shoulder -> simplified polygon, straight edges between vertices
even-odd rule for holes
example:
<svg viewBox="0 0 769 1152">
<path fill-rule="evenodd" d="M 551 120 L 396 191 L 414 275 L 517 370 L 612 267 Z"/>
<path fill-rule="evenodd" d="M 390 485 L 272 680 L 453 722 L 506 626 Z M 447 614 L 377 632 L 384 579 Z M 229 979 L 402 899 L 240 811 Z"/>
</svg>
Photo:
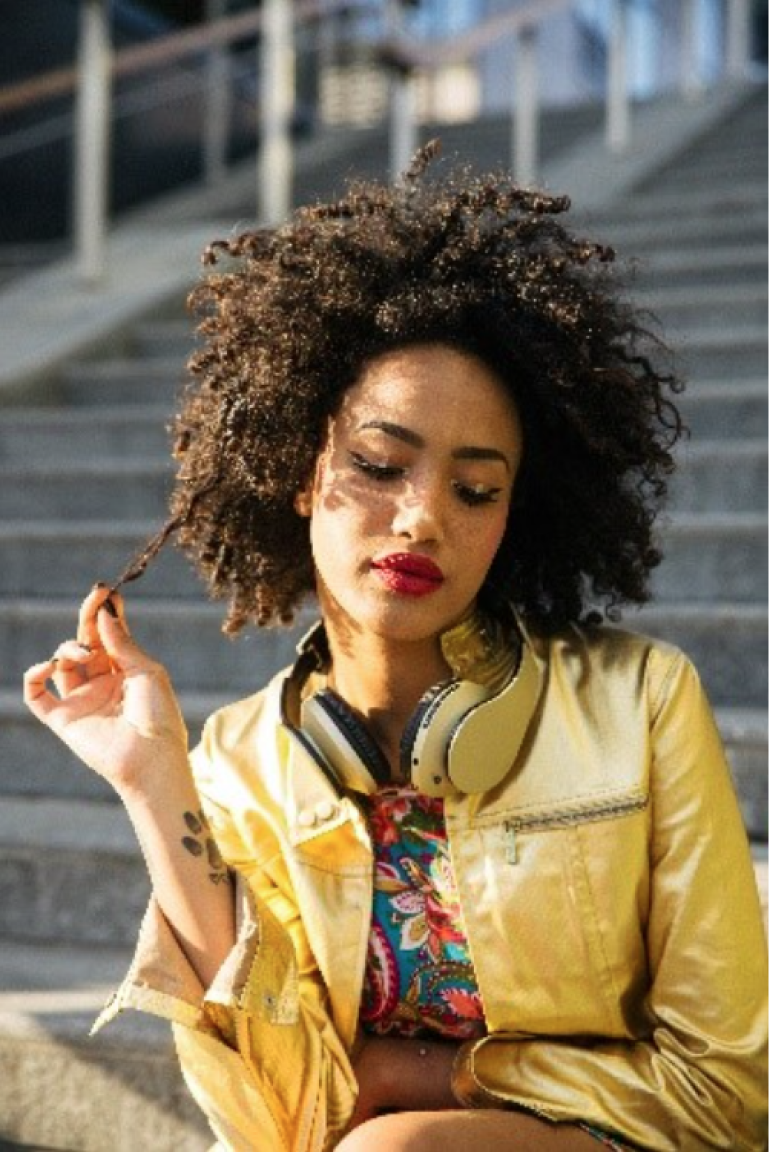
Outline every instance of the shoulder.
<svg viewBox="0 0 769 1152">
<path fill-rule="evenodd" d="M 244 869 L 278 851 L 274 835 L 283 801 L 283 780 L 286 755 L 285 738 L 280 725 L 280 698 L 285 672 L 280 672 L 260 691 L 217 710 L 206 722 L 199 742 L 189 757 L 197 791 L 223 856 L 231 866 Z"/>
<path fill-rule="evenodd" d="M 274 676 L 260 691 L 218 709 L 206 720 L 198 744 L 191 752 L 190 759 L 197 787 L 202 794 L 212 799 L 219 800 L 234 787 L 238 790 L 247 782 L 249 791 L 257 786 L 259 778 L 280 753 L 280 702 L 282 685 L 286 674 L 284 670 Z"/>
<path fill-rule="evenodd" d="M 205 745 L 215 745 L 223 750 L 229 748 L 238 746 L 258 729 L 275 722 L 279 716 L 281 687 L 288 670 L 285 669 L 278 673 L 260 690 L 246 697 L 230 703 L 212 713 L 205 722 L 201 743 Z"/>
<path fill-rule="evenodd" d="M 575 675 L 584 685 L 587 681 L 644 686 L 653 702 L 663 697 L 668 683 L 687 669 L 697 676 L 688 657 L 676 646 L 635 630 L 604 624 L 587 627 L 574 625 L 553 636 L 531 638 L 534 648 L 552 676 Z"/>
</svg>

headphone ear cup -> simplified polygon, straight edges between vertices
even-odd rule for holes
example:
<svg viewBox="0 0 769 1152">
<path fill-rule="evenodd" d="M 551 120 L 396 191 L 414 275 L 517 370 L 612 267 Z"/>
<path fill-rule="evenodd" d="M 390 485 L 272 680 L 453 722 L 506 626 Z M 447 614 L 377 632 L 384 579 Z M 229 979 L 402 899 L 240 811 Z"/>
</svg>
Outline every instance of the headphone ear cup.
<svg viewBox="0 0 769 1152">
<path fill-rule="evenodd" d="M 349 777 L 357 777 L 357 782 L 366 791 L 389 784 L 391 775 L 389 763 L 375 740 L 342 698 L 329 689 L 322 689 L 303 702 L 302 709 L 302 728 L 319 747 L 324 756 L 333 764 L 335 759 L 341 759 Z M 352 757 L 357 763 L 350 763 Z"/>
<path fill-rule="evenodd" d="M 442 764 L 438 758 L 433 757 L 431 762 L 421 756 L 417 748 L 417 743 L 421 734 L 429 725 L 434 714 L 445 699 L 454 689 L 457 681 L 443 681 L 430 689 L 424 694 L 404 729 L 400 746 L 400 761 L 403 774 L 420 792 L 436 797 L 444 796 L 453 791 L 448 775 L 447 767 L 448 761 L 444 755 Z"/>
</svg>

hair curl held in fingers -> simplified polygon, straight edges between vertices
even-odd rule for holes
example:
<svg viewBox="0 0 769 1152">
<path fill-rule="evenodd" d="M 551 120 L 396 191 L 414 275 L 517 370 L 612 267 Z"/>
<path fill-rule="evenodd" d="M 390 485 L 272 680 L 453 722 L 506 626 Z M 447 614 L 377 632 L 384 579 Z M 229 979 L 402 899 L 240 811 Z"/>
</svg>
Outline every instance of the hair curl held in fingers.
<svg viewBox="0 0 769 1152">
<path fill-rule="evenodd" d="M 673 466 L 671 450 L 683 427 L 670 395 L 680 389 L 665 352 L 624 297 L 610 249 L 579 237 L 562 223 L 569 199 L 519 187 L 504 175 L 477 176 L 463 169 L 438 176 L 431 164 L 436 148 L 428 144 L 395 186 L 357 182 L 338 202 L 301 208 L 279 229 L 253 231 L 213 243 L 203 256 L 210 273 L 190 295 L 203 343 L 189 361 L 192 378 L 176 421 L 176 453 L 179 463 L 169 522 L 135 567 L 138 572 L 173 532 L 205 578 L 211 594 L 230 603 L 225 630 L 288 621 L 315 583 L 307 520 L 294 511 L 294 498 L 312 473 L 327 421 L 368 360 L 394 348 L 437 341 L 480 357 L 511 393 L 523 421 L 524 457 L 505 538 L 487 579 L 488 597 L 514 604 L 531 624 L 547 633 L 606 609 L 646 600 L 649 572 L 660 561 L 652 530 Z"/>
</svg>

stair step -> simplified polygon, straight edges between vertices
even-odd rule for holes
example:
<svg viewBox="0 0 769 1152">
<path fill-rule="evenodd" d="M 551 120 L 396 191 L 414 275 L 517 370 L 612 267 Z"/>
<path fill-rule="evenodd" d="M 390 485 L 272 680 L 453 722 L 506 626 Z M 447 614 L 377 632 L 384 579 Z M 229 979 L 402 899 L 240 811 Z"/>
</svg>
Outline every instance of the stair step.
<svg viewBox="0 0 769 1152">
<path fill-rule="evenodd" d="M 743 180 L 749 183 L 756 182 L 766 171 L 765 156 L 743 152 L 732 155 L 714 156 L 710 158 L 697 158 L 689 161 L 684 157 L 680 158 L 679 162 L 665 174 L 664 180 L 660 182 L 660 187 L 669 190 L 681 189 L 683 192 L 690 188 L 695 180 L 709 183 L 715 185 L 732 181 L 737 184 Z"/>
<path fill-rule="evenodd" d="M 145 320 L 137 325 L 133 338 L 135 352 L 140 356 L 168 357 L 171 355 L 188 356 L 195 346 L 194 322 L 192 317 L 160 320 Z"/>
<path fill-rule="evenodd" d="M 56 384 L 56 398 L 60 403 L 121 405 L 128 404 L 165 404 L 170 409 L 181 392 L 185 381 L 185 367 L 183 358 L 172 355 L 168 357 L 133 359 L 119 358 L 105 361 L 79 362 L 63 370 Z"/>
<path fill-rule="evenodd" d="M 70 944 L 19 943 L 5 939 L 0 948 L 0 1061 L 0 1109 L 2 1136 L 13 1142 L 12 1147 L 85 1152 L 135 1152 L 138 1148 L 159 1152 L 205 1152 L 213 1140 L 203 1116 L 188 1093 L 176 1059 L 169 1026 L 165 1021 L 134 1012 L 125 1013 L 93 1039 L 87 1033 L 106 998 L 126 973 L 131 952 L 126 948 Z M 50 1106 L 40 1107 L 41 1095 L 46 1096 Z"/>
<path fill-rule="evenodd" d="M 9 465 L 0 465 L 0 519 L 27 521 L 34 518 L 84 519 L 89 518 L 103 520 L 111 516 L 128 519 L 152 519 L 160 521 L 167 517 L 168 498 L 173 485 L 173 466 L 171 460 L 119 460 L 91 457 L 86 460 Z"/>
<path fill-rule="evenodd" d="M 677 340 L 674 346 L 680 358 L 683 367 L 690 379 L 703 381 L 709 379 L 743 379 L 766 375 L 767 367 L 767 334 L 765 325 L 737 324 L 727 328 L 720 325 L 688 332 Z"/>
<path fill-rule="evenodd" d="M 767 786 L 767 744 L 769 737 L 766 710 L 716 709 L 716 718 L 727 753 L 734 782 L 739 798 L 743 817 L 750 836 L 765 845 L 769 834 L 767 815 L 769 808 L 769 796 Z M 766 916 L 766 861 L 764 857 L 763 888 L 764 910 Z"/>
<path fill-rule="evenodd" d="M 20 687 L 0 689 L 0 796 L 32 796 L 64 799 L 78 797 L 110 803 L 118 803 L 112 788 L 95 773 L 89 770 L 67 749 L 65 745 L 32 715 L 23 703 Z M 181 692 L 180 705 L 189 731 L 190 747 L 197 743 L 203 723 L 208 716 L 243 693 L 209 693 Z"/>
<path fill-rule="evenodd" d="M 669 601 L 678 599 L 684 594 L 689 601 L 704 602 L 728 599 L 734 602 L 762 602 L 766 599 L 767 579 L 767 519 L 765 515 L 728 512 L 724 514 L 679 516 L 659 530 L 664 560 L 653 576 L 651 587 L 656 600 Z"/>
<path fill-rule="evenodd" d="M 737 243 L 766 243 L 767 229 L 766 214 L 760 203 L 734 215 L 720 215 L 714 219 L 706 213 L 701 218 L 695 212 L 683 219 L 657 218 L 626 221 L 617 220 L 595 221 L 591 233 L 614 246 L 622 257 L 634 252 L 645 256 L 649 251 L 668 250 L 673 244 L 677 250 L 684 251 L 733 245 Z"/>
<path fill-rule="evenodd" d="M 662 219 L 680 216 L 684 221 L 695 215 L 699 218 L 711 218 L 717 221 L 730 214 L 737 215 L 766 205 L 767 193 L 765 178 L 711 185 L 697 181 L 686 190 L 670 189 L 662 186 L 656 175 L 649 185 L 638 189 L 618 203 L 610 205 L 599 213 L 580 213 L 584 219 L 617 222 Z"/>
<path fill-rule="evenodd" d="M 0 522 L 0 596 L 47 598 L 54 592 L 58 596 L 80 599 L 97 579 L 112 583 L 157 530 L 158 524 L 149 520 L 61 521 L 45 519 L 30 524 L 20 520 Z M 204 586 L 183 554 L 170 543 L 147 570 L 135 592 L 142 598 L 206 599 Z"/>
<path fill-rule="evenodd" d="M 692 286 L 633 292 L 633 301 L 638 307 L 649 311 L 661 321 L 665 330 L 679 334 L 709 329 L 712 325 L 718 328 L 740 326 L 759 327 L 766 324 L 767 310 L 767 285 L 747 285 L 727 286 L 723 285 Z"/>
<path fill-rule="evenodd" d="M 766 484 L 767 444 L 759 440 L 724 440 L 686 443 L 678 447 L 677 456 L 679 467 L 671 482 L 671 507 L 677 512 L 727 512 L 737 509 L 744 513 L 762 513 L 766 506 Z"/>
<path fill-rule="evenodd" d="M 123 460 L 127 458 L 163 460 L 169 459 L 172 443 L 168 426 L 171 416 L 171 403 L 161 406 L 124 406 L 113 408 L 48 409 L 44 408 L 4 409 L 0 418 L 0 465 L 42 459 L 49 461 L 86 460 L 92 458 Z"/>
<path fill-rule="evenodd" d="M 767 390 L 765 381 L 740 380 L 726 383 L 709 381 L 690 386 L 684 394 L 676 399 L 691 434 L 692 443 L 697 444 L 701 441 L 744 438 L 749 439 L 766 438 L 768 421 L 767 402 Z"/>
<path fill-rule="evenodd" d="M 122 806 L 93 800 L 62 800 L 5 797 L 0 808 L 0 889 L 4 894 L 0 910 L 0 937 L 19 940 L 120 945 L 132 945 L 149 895 L 149 880 L 132 828 Z"/>
<path fill-rule="evenodd" d="M 687 601 L 650 603 L 639 610 L 628 610 L 623 615 L 625 625 L 679 646 L 692 660 L 699 671 L 709 696 L 715 705 L 735 707 L 764 707 L 767 687 L 767 610 L 765 604 L 715 603 L 694 603 Z"/>
<path fill-rule="evenodd" d="M 130 627 L 137 641 L 167 666 L 177 689 L 227 693 L 234 697 L 246 695 L 258 689 L 276 672 L 294 659 L 296 644 L 314 617 L 307 612 L 293 628 L 251 630 L 232 641 L 220 632 L 226 610 L 223 605 L 172 600 L 142 601 L 137 599 L 130 604 Z M 0 602 L 0 650 L 3 654 L 2 686 L 18 688 L 25 669 L 50 655 L 62 640 L 74 636 L 78 604 L 59 600 L 37 601 L 5 599 Z"/>
<path fill-rule="evenodd" d="M 635 266 L 635 283 L 642 287 L 656 286 L 667 287 L 690 284 L 699 286 L 706 285 L 741 285 L 750 284 L 765 285 L 767 257 L 764 245 L 735 245 L 702 251 L 680 252 L 672 247 L 669 252 L 657 252 L 652 259 L 638 260 Z"/>
</svg>

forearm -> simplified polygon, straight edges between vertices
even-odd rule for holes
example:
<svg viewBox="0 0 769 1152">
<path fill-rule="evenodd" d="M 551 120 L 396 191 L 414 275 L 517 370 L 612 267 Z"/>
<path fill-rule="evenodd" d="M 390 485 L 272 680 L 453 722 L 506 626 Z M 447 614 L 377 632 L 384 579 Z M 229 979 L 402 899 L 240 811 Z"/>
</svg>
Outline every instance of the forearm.
<svg viewBox="0 0 769 1152">
<path fill-rule="evenodd" d="M 144 786 L 141 790 L 122 789 L 120 795 L 135 830 L 146 861 L 155 896 L 180 945 L 205 988 L 209 986 L 235 942 L 235 924 L 233 891 L 228 871 L 219 854 L 204 815 L 190 769 L 186 762 L 158 775 L 158 788 Z"/>
<path fill-rule="evenodd" d="M 433 1039 L 408 1039 L 393 1037 L 364 1037 L 353 1063 L 360 1088 L 359 1107 L 354 1123 L 362 1122 L 381 1111 L 414 1111 L 439 1110 L 459 1107 L 451 1089 L 453 1063 L 459 1048 L 458 1043 Z"/>
</svg>

